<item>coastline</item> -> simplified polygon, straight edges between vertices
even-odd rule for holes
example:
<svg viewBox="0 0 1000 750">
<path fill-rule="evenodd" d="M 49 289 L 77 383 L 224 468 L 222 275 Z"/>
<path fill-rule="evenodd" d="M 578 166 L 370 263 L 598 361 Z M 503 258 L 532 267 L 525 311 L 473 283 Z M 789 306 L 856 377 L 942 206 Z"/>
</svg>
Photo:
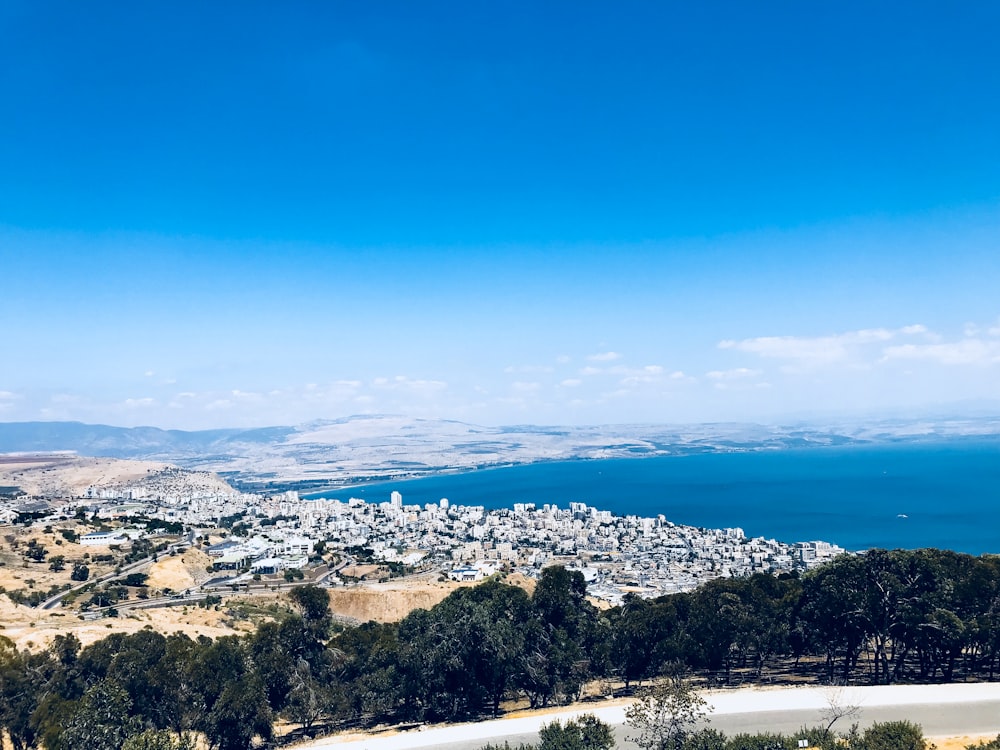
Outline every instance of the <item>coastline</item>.
<svg viewBox="0 0 1000 750">
<path fill-rule="evenodd" d="M 677 525 L 710 529 L 741 527 L 749 538 L 775 539 L 787 543 L 822 540 L 855 552 L 874 548 L 895 549 L 939 548 L 976 555 L 1000 552 L 995 537 L 984 530 L 1000 520 L 1000 509 L 993 499 L 1000 445 L 993 437 L 960 440 L 896 442 L 647 456 L 536 461 L 471 470 L 452 469 L 396 479 L 344 484 L 341 488 L 305 494 L 303 499 L 356 497 L 372 504 L 387 501 L 391 490 L 401 491 L 406 505 L 421 506 L 447 498 L 454 505 L 503 511 L 521 503 L 552 504 L 564 509 L 575 501 L 620 517 L 664 518 Z"/>
</svg>

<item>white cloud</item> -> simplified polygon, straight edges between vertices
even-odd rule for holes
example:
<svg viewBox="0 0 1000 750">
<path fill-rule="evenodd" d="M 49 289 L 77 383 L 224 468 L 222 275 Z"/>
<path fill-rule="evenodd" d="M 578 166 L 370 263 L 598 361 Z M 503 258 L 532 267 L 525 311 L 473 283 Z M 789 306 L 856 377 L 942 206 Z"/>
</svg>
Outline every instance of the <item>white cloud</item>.
<svg viewBox="0 0 1000 750">
<path fill-rule="evenodd" d="M 555 369 L 551 366 L 545 365 L 522 365 L 520 366 L 509 366 L 504 369 L 504 373 L 511 374 L 517 373 L 522 374 L 551 373 Z"/>
<path fill-rule="evenodd" d="M 531 393 L 536 392 L 541 389 L 541 384 L 536 382 L 523 382 L 519 381 L 511 384 L 511 388 L 516 392 L 523 393 Z"/>
<path fill-rule="evenodd" d="M 599 374 L 603 372 L 602 368 L 598 368 L 590 366 L 585 367 L 580 369 L 579 374 L 586 376 L 591 376 Z"/>
<path fill-rule="evenodd" d="M 556 362 L 559 364 L 567 364 L 571 362 L 571 358 L 567 355 L 560 355 L 556 357 Z"/>
<path fill-rule="evenodd" d="M 608 362 L 617 360 L 621 358 L 622 354 L 612 351 L 594 354 L 587 357 L 588 361 L 601 362 Z"/>
<path fill-rule="evenodd" d="M 1000 342 L 971 338 L 967 338 L 957 342 L 916 345 L 910 344 L 887 347 L 883 353 L 883 361 L 898 360 L 928 360 L 944 365 L 982 365 L 1000 362 Z"/>
<path fill-rule="evenodd" d="M 723 371 L 717 370 L 707 372 L 706 377 L 714 381 L 721 381 L 742 380 L 748 378 L 760 376 L 761 371 L 742 367 Z"/>
<path fill-rule="evenodd" d="M 231 391 L 232 398 L 241 402 L 258 403 L 264 400 L 260 393 L 253 392 L 246 392 L 236 389 Z"/>
<path fill-rule="evenodd" d="M 612 399 L 618 399 L 625 398 L 629 396 L 633 395 L 633 391 L 626 388 L 622 388 L 617 390 L 603 394 L 605 398 Z"/>
<path fill-rule="evenodd" d="M 623 376 L 620 382 L 623 385 L 628 386 L 646 383 L 651 383 L 660 382 L 663 378 L 664 367 L 657 365 L 647 365 L 641 368 L 628 368 L 619 366 L 611 369 L 611 372 Z"/>
<path fill-rule="evenodd" d="M 398 375 L 391 379 L 383 377 L 374 378 L 372 385 L 377 388 L 383 390 L 403 391 L 419 395 L 427 396 L 441 391 L 447 388 L 447 383 L 443 381 L 423 379 L 413 379 L 403 375 Z"/>
<path fill-rule="evenodd" d="M 895 330 L 883 328 L 863 329 L 823 336 L 810 337 L 794 336 L 771 336 L 746 339 L 740 341 L 726 340 L 719 342 L 718 348 L 755 354 L 762 357 L 791 361 L 795 366 L 789 370 L 812 368 L 855 360 L 862 356 L 867 347 L 886 343 L 900 336 L 922 336 L 933 341 L 937 337 L 921 324 L 913 324 Z"/>
<path fill-rule="evenodd" d="M 581 385 L 583 381 L 581 379 L 573 378 L 569 378 L 561 381 L 559 384 L 562 387 L 567 387 L 572 388 L 577 387 Z"/>
<path fill-rule="evenodd" d="M 73 394 L 58 393 L 50 397 L 50 402 L 54 404 L 68 404 L 70 405 L 82 403 L 82 399 L 78 396 Z"/>
<path fill-rule="evenodd" d="M 144 374 L 145 377 L 150 378 L 148 377 L 153 377 L 156 373 L 152 370 L 146 370 Z"/>
<path fill-rule="evenodd" d="M 157 405 L 155 399 L 147 397 L 137 399 L 133 398 L 126 399 L 122 404 L 128 409 L 147 408 Z"/>
</svg>

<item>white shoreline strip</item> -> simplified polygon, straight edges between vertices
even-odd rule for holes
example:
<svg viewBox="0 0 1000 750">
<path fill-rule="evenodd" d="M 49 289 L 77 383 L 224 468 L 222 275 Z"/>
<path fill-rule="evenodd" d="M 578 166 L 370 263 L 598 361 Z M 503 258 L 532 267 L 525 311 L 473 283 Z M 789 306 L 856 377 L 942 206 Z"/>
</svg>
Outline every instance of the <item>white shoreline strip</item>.
<svg viewBox="0 0 1000 750">
<path fill-rule="evenodd" d="M 931 704 L 959 704 L 994 701 L 1000 701 L 1000 683 L 934 685 L 761 688 L 701 691 L 712 710 L 710 716 L 759 712 L 828 709 L 833 701 L 842 706 L 879 707 Z M 385 736 L 360 737 L 356 734 L 319 739 L 296 747 L 311 750 L 334 748 L 348 750 L 405 750 L 458 742 L 481 741 L 485 744 L 508 736 L 538 732 L 541 726 L 556 720 L 565 721 L 586 714 L 592 714 L 602 721 L 612 725 L 623 725 L 629 701 L 583 709 L 578 706 L 561 710 L 541 712 L 535 715 L 446 726 L 432 726 Z"/>
</svg>

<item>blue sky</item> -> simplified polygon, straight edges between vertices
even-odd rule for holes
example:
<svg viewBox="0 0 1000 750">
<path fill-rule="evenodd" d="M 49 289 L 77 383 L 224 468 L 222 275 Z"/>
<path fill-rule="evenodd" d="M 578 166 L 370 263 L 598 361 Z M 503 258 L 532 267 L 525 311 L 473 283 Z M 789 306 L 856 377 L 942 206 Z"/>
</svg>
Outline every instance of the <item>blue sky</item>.
<svg viewBox="0 0 1000 750">
<path fill-rule="evenodd" d="M 59 419 L 186 428 L 294 423 L 361 413 L 399 413 L 493 424 L 772 420 L 886 410 L 915 415 L 925 408 L 1000 411 L 1000 61 L 994 50 L 1000 5 L 969 2 L 957 12 L 939 3 L 516 3 L 11 3 L 0 3 L 0 332 L 0 420 Z"/>
</svg>

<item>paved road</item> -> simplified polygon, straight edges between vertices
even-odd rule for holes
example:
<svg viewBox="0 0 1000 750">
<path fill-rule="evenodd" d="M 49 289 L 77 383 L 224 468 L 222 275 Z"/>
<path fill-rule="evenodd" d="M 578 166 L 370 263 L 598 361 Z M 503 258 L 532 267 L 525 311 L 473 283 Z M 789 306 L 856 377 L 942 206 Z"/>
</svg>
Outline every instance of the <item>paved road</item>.
<svg viewBox="0 0 1000 750">
<path fill-rule="evenodd" d="M 129 573 L 140 572 L 149 568 L 155 561 L 153 555 L 141 559 L 124 567 L 118 572 L 107 573 L 102 576 L 80 582 L 40 603 L 38 608 L 44 610 L 50 610 L 60 606 L 64 597 L 70 593 L 98 583 L 105 583 L 126 577 Z M 173 552 L 183 552 L 189 545 L 185 541 L 171 545 L 160 553 L 156 553 L 160 558 Z"/>
<path fill-rule="evenodd" d="M 857 719 L 839 723 L 834 726 L 834 731 L 846 731 L 855 720 L 863 728 L 875 722 L 906 719 L 919 723 L 927 736 L 950 736 L 1000 733 L 1000 700 L 962 705 L 916 704 L 909 706 L 871 707 L 863 709 Z M 776 732 L 792 736 L 803 727 L 825 724 L 819 710 L 800 710 L 727 714 L 711 718 L 709 726 L 731 736 L 738 733 Z M 475 750 L 492 741 L 502 743 L 508 740 L 513 747 L 520 743 L 537 743 L 538 732 L 528 732 L 486 740 L 464 741 L 430 745 L 439 750 Z M 640 747 L 628 739 L 635 731 L 618 723 L 613 727 L 618 748 L 631 750 Z"/>
<path fill-rule="evenodd" d="M 840 692 L 821 688 L 805 688 L 764 691 L 737 691 L 707 695 L 716 708 L 708 725 L 729 734 L 770 731 L 793 735 L 802 727 L 824 724 L 824 712 L 829 711 L 831 698 L 843 706 L 858 705 L 859 712 L 855 719 L 843 719 L 833 729 L 845 732 L 855 720 L 863 728 L 875 722 L 908 719 L 921 725 L 926 736 L 943 736 L 1000 734 L 1000 684 L 916 686 L 865 688 L 847 688 Z M 318 740 L 308 747 L 348 750 L 402 750 L 406 748 L 431 747 L 443 750 L 476 750 L 489 743 L 537 743 L 539 724 L 558 718 L 565 720 L 588 709 L 536 716 L 405 732 L 394 735 L 352 741 Z M 596 703 L 592 712 L 613 727 L 619 748 L 631 750 L 638 747 L 628 739 L 635 731 L 624 725 L 625 705 L 602 707 Z"/>
</svg>

